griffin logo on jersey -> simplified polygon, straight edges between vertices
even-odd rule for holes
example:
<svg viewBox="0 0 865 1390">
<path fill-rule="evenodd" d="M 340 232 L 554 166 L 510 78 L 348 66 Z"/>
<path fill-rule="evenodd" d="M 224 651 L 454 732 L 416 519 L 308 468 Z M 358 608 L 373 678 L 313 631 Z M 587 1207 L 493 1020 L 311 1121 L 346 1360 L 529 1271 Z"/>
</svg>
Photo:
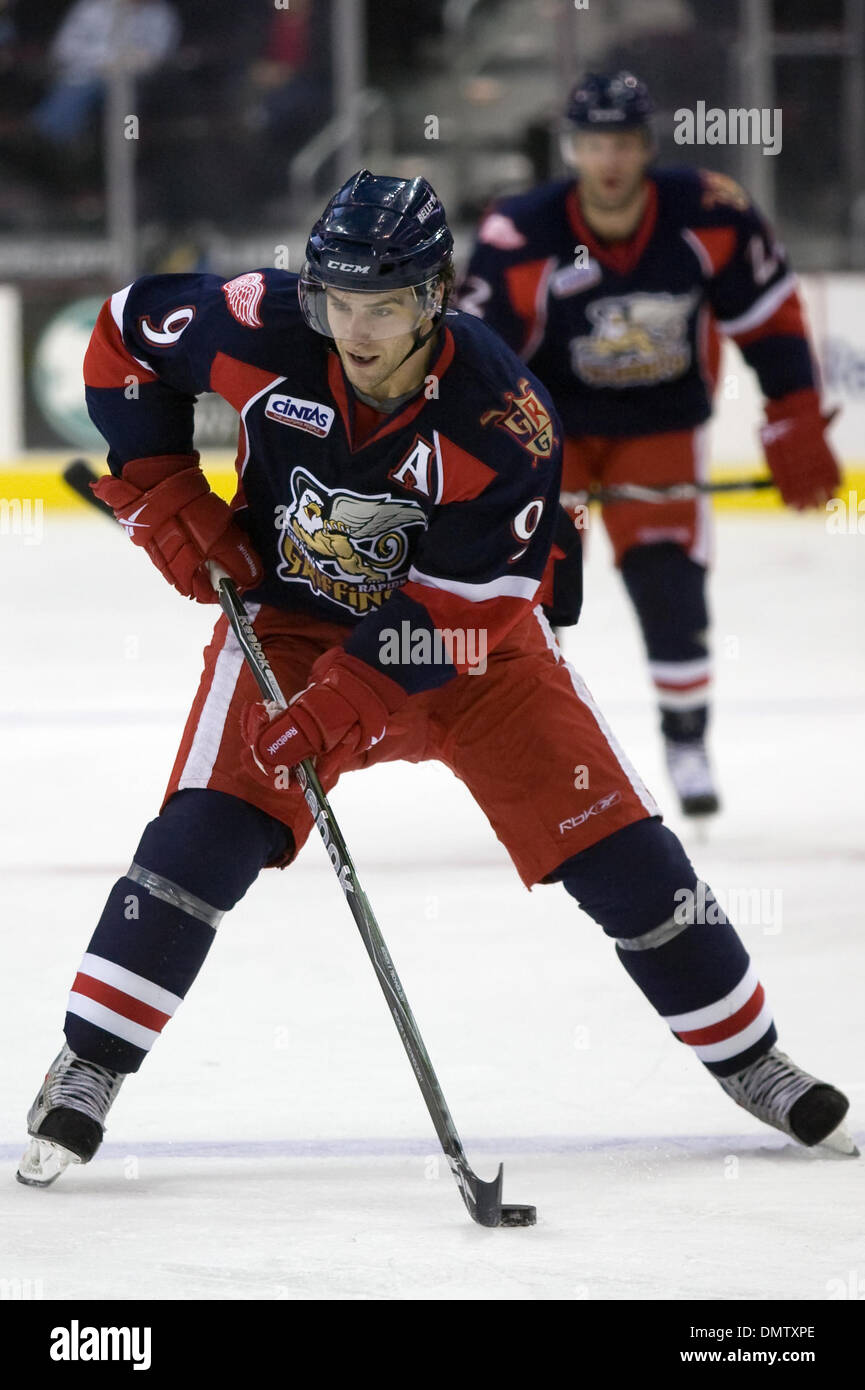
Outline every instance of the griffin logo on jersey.
<svg viewBox="0 0 865 1390">
<path fill-rule="evenodd" d="M 698 305 L 698 295 L 694 292 L 678 295 L 642 293 L 596 300 L 587 307 L 587 315 L 593 326 L 591 334 L 573 339 L 570 344 L 572 368 L 580 379 L 594 387 L 626 388 L 636 385 L 650 385 L 680 377 L 690 365 L 691 349 L 688 339 L 689 318 Z"/>
<path fill-rule="evenodd" d="M 410 547 L 409 528 L 426 524 L 425 513 L 418 503 L 394 499 L 386 494 L 368 496 L 341 489 L 332 493 L 304 470 L 297 468 L 291 477 L 292 501 L 277 509 L 275 523 L 279 529 L 277 576 L 284 581 L 303 581 L 314 591 L 354 613 L 362 614 L 380 606 L 392 590 L 405 581 Z"/>
<path fill-rule="evenodd" d="M 514 436 L 517 442 L 533 456 L 532 468 L 536 467 L 535 460 L 549 458 L 557 442 L 551 417 L 525 377 L 518 382 L 518 392 L 505 392 L 506 409 L 486 411 L 480 419 L 483 426 L 494 423 Z"/>
</svg>

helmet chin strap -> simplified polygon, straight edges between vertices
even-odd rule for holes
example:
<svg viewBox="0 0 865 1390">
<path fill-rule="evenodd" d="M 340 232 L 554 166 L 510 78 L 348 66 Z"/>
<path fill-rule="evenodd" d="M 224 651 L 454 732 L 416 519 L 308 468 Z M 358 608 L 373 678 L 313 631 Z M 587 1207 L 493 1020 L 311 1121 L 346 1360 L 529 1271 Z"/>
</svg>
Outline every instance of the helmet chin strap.
<svg viewBox="0 0 865 1390">
<path fill-rule="evenodd" d="M 429 331 L 422 333 L 420 324 L 414 329 L 412 335 L 413 341 L 411 347 L 393 370 L 397 371 L 412 356 L 429 342 L 439 332 L 440 320 L 444 317 L 448 295 L 445 289 L 437 307 L 436 312 L 430 323 Z M 413 286 L 413 293 L 417 296 Z"/>
<path fill-rule="evenodd" d="M 423 335 L 419 325 L 413 332 L 413 344 L 393 370 L 395 373 L 413 355 L 428 343 L 439 332 L 439 315 L 432 321 L 430 329 Z"/>
</svg>

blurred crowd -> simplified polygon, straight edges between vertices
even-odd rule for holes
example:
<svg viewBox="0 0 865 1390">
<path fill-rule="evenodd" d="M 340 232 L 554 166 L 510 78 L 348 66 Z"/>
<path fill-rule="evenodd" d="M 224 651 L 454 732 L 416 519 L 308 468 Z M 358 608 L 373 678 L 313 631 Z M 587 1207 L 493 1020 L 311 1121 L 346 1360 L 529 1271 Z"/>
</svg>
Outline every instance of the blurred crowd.
<svg viewBox="0 0 865 1390">
<path fill-rule="evenodd" d="M 327 121 L 334 107 L 330 0 L 95 0 L 0 0 L 0 231 L 28 231 L 44 227 L 47 216 L 54 228 L 95 228 L 104 221 L 104 141 L 102 117 L 110 71 L 122 62 L 134 87 L 133 113 L 138 117 L 137 176 L 140 218 L 178 228 L 201 220 L 239 229 L 286 194 L 288 163 Z M 371 81 L 390 63 L 415 61 L 414 46 L 440 27 L 444 0 L 417 6 L 410 0 L 367 0 L 366 19 Z"/>
<path fill-rule="evenodd" d="M 131 112 L 137 116 L 135 225 L 152 232 L 155 244 L 207 242 L 211 231 L 241 236 L 258 227 L 291 224 L 311 211 L 295 204 L 289 180 L 289 165 L 334 115 L 333 47 L 343 0 L 0 0 L 0 234 L 104 230 L 106 220 L 104 114 L 109 75 L 122 59 L 132 85 Z M 423 163 L 459 221 L 472 223 L 491 196 L 560 174 L 555 130 L 561 118 L 563 84 L 549 18 L 563 0 L 364 0 L 364 82 L 385 93 L 395 171 Z M 688 162 L 711 155 L 712 168 L 743 178 L 742 150 L 730 145 L 697 152 L 672 141 L 673 113 L 678 107 L 747 105 L 743 0 L 608 0 L 608 12 L 587 8 L 576 62 L 589 61 L 600 70 L 633 69 L 648 83 L 660 112 L 657 127 L 661 162 Z M 777 215 L 784 226 L 814 238 L 813 265 L 830 264 L 851 220 L 865 227 L 865 190 L 850 189 L 841 58 L 819 49 L 782 57 L 773 64 L 773 104 L 783 109 L 784 158 L 773 169 Z M 831 37 L 843 23 L 843 0 L 786 0 L 771 7 L 776 30 L 807 30 L 819 22 Z M 420 137 L 426 112 L 442 113 L 442 144 L 433 147 Z M 324 160 L 314 193 L 323 195 L 340 168 Z"/>
</svg>

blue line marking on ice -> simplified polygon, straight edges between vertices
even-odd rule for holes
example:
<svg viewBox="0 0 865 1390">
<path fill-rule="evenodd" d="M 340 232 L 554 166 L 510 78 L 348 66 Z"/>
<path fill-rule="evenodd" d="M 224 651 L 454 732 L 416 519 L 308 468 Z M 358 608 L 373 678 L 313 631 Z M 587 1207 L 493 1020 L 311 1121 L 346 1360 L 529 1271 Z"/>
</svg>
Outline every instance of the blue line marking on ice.
<svg viewBox="0 0 865 1390">
<path fill-rule="evenodd" d="M 96 1159 L 122 1159 L 132 1154 L 141 1158 L 215 1158 L 242 1159 L 271 1158 L 426 1157 L 439 1151 L 434 1138 L 382 1137 L 304 1139 L 147 1141 L 107 1142 L 101 1147 Z M 688 1136 L 559 1136 L 553 1135 L 475 1138 L 464 1141 L 466 1154 L 574 1154 L 634 1150 L 649 1153 L 654 1150 L 679 1150 L 692 1155 L 734 1151 L 789 1148 L 793 1152 L 808 1152 L 782 1135 L 726 1135 Z M 0 1144 L 0 1159 L 18 1159 L 26 1142 L 22 1137 L 21 1145 Z M 860 1149 L 865 1149 L 865 1130 L 852 1136 Z"/>
</svg>

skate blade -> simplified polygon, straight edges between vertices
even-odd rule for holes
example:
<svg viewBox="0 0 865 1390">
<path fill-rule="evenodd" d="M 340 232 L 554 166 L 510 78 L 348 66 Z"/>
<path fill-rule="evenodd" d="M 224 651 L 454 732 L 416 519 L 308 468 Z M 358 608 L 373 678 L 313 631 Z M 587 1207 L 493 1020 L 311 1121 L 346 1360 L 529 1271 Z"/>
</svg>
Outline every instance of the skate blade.
<svg viewBox="0 0 865 1390">
<path fill-rule="evenodd" d="M 687 843 L 696 845 L 702 848 L 709 844 L 718 819 L 718 812 L 709 812 L 698 814 L 683 814 L 682 829 L 679 836 Z"/>
<path fill-rule="evenodd" d="M 710 840 L 710 833 L 711 823 L 714 818 L 713 814 L 693 816 L 687 817 L 686 822 L 692 833 L 693 842 L 701 847 L 707 846 Z"/>
<path fill-rule="evenodd" d="M 843 1157 L 860 1157 L 860 1151 L 853 1140 L 852 1136 L 842 1123 L 815 1147 Z"/>
<path fill-rule="evenodd" d="M 40 1187 L 47 1187 L 58 1179 L 70 1163 L 80 1163 L 80 1159 L 69 1150 L 53 1141 L 31 1136 L 30 1143 L 22 1158 L 16 1173 L 16 1180 L 25 1185 Z"/>
</svg>

